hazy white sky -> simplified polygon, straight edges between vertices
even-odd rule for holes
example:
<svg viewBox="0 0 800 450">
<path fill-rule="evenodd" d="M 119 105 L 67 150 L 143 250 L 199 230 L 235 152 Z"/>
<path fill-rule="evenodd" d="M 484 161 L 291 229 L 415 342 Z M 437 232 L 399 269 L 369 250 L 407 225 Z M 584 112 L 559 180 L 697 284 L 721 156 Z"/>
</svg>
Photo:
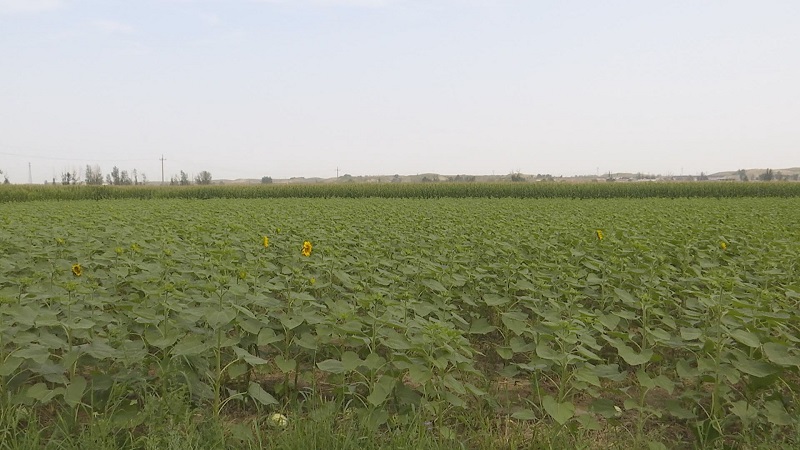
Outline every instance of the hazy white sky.
<svg viewBox="0 0 800 450">
<path fill-rule="evenodd" d="M 161 180 L 160 155 L 164 154 L 166 178 L 183 170 L 191 174 L 208 169 L 216 179 L 307 176 L 357 175 L 436 172 L 445 174 L 548 173 L 566 175 L 629 171 L 679 174 L 755 168 L 800 166 L 800 1 L 735 1 L 325 0 L 0 0 L 0 167 L 14 183 L 27 183 L 29 162 L 36 184 L 89 164 L 99 164 L 107 175 L 113 166 L 145 173 L 150 180 Z"/>
</svg>

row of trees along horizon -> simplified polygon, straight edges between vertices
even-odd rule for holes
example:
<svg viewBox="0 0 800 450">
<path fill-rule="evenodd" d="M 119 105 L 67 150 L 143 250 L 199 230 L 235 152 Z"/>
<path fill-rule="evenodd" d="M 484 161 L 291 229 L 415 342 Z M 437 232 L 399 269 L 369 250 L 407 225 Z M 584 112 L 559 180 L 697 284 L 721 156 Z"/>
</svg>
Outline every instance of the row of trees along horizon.
<svg viewBox="0 0 800 450">
<path fill-rule="evenodd" d="M 95 166 L 87 165 L 84 173 L 82 179 L 77 170 L 68 171 L 62 172 L 60 184 L 54 176 L 51 184 L 72 185 L 82 184 L 89 185 L 145 185 L 148 181 L 147 177 L 145 173 L 139 173 L 136 168 L 130 172 L 126 170 L 121 170 L 116 166 L 113 167 L 112 171 L 104 176 L 100 167 L 96 165 Z M 204 185 L 209 185 L 212 181 L 212 176 L 210 172 L 204 170 L 195 176 L 193 180 L 189 178 L 189 174 L 181 170 L 180 173 L 172 176 L 169 181 L 169 185 L 189 185 L 193 184 Z M 48 180 L 45 180 L 45 184 L 49 184 Z"/>
<path fill-rule="evenodd" d="M 51 184 L 72 185 L 82 184 L 89 185 L 144 185 L 148 182 L 146 175 L 133 169 L 130 173 L 126 170 L 121 170 L 115 165 L 111 172 L 104 177 L 100 166 L 87 165 L 82 180 L 77 170 L 67 171 L 62 172 L 60 184 L 54 176 Z M 212 174 L 205 170 L 196 175 L 192 181 L 187 173 L 182 170 L 177 174 L 170 177 L 169 185 L 209 185 L 212 181 Z M 798 181 L 800 174 L 784 175 L 779 170 L 776 174 L 771 168 L 755 177 L 760 181 Z M 740 169 L 733 173 L 741 181 L 750 181 L 745 169 Z M 520 172 L 511 173 L 511 181 L 526 181 Z M 475 181 L 475 176 L 463 177 L 459 175 L 453 181 Z M 268 175 L 261 178 L 261 184 L 270 184 L 274 181 Z M 537 175 L 537 179 L 543 177 L 552 182 L 553 176 L 547 175 Z M 436 178 L 432 179 L 424 177 L 422 182 L 431 182 L 440 181 Z M 703 173 L 697 178 L 701 181 L 708 180 L 708 176 Z M 649 178 L 657 178 L 654 176 L 644 176 L 640 173 L 636 179 Z M 8 177 L 4 176 L 3 184 L 10 184 Z M 393 182 L 399 182 L 399 175 L 394 175 Z M 48 185 L 51 181 L 45 180 L 44 184 Z M 613 180 L 609 172 L 609 180 Z M 349 178 L 350 174 L 343 177 Z M 4 172 L 0 170 L 0 176 Z"/>
<path fill-rule="evenodd" d="M 757 178 L 760 181 L 790 181 L 788 180 L 797 181 L 800 179 L 800 174 L 784 175 L 781 171 L 775 172 L 771 169 L 767 168 L 766 171 L 758 175 Z M 735 173 L 739 178 L 740 181 L 749 181 L 748 175 L 744 169 L 740 169 Z"/>
</svg>

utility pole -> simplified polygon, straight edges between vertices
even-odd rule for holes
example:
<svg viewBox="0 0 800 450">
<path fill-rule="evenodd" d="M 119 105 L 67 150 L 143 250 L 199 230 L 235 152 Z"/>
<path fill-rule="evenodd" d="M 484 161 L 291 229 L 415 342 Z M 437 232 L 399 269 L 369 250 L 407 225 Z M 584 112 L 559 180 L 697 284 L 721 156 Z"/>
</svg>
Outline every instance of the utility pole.
<svg viewBox="0 0 800 450">
<path fill-rule="evenodd" d="M 162 186 L 164 183 L 164 163 L 165 159 L 163 155 L 163 153 L 160 159 L 161 163 L 162 181 Z"/>
<path fill-rule="evenodd" d="M 32 179 L 31 163 L 30 162 L 28 163 L 29 167 L 29 171 L 28 184 L 33 184 Z"/>
<path fill-rule="evenodd" d="M 339 176 L 339 169 L 337 165 L 336 172 L 336 177 L 338 180 Z"/>
</svg>

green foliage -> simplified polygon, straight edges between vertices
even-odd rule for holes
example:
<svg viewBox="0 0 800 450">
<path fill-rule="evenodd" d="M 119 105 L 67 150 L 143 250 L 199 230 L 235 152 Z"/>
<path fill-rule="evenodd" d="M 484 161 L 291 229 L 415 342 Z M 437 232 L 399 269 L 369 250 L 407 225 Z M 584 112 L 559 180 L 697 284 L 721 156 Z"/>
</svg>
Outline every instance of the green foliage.
<svg viewBox="0 0 800 450">
<path fill-rule="evenodd" d="M 587 199 L 616 198 L 727 198 L 758 197 L 800 197 L 800 183 L 737 183 L 723 182 L 677 183 L 533 183 L 391 183 L 369 184 L 350 183 L 334 184 L 282 184 L 177 186 L 182 183 L 189 184 L 188 175 L 182 172 L 181 178 L 173 177 L 170 183 L 174 186 L 140 186 L 133 188 L 122 186 L 46 186 L 21 185 L 11 186 L 0 190 L 0 202 L 48 200 L 150 199 L 195 199 L 230 198 L 252 199 L 263 198 L 454 198 L 527 198 L 534 199 L 557 198 Z"/>
<path fill-rule="evenodd" d="M 595 430 L 629 424 L 636 449 L 651 445 L 649 430 L 668 423 L 680 437 L 691 434 L 699 446 L 744 446 L 764 440 L 791 442 L 797 434 L 800 307 L 800 211 L 795 198 L 599 200 L 487 198 L 465 199 L 189 199 L 76 201 L 0 203 L 0 399 L 12 406 L 91 413 L 112 410 L 140 419 L 154 400 L 179 391 L 217 424 L 230 411 L 262 411 L 326 398 L 384 430 L 399 419 L 433 423 L 439 437 L 456 439 L 460 420 L 479 408 L 487 416 L 550 425 L 544 442 L 569 442 L 578 430 Z M 62 191 L 127 193 L 226 192 L 209 187 L 144 189 L 97 186 Z M 305 240 L 314 243 L 308 258 L 299 252 Z M 125 398 L 125 404 L 108 404 L 112 398 Z"/>
</svg>

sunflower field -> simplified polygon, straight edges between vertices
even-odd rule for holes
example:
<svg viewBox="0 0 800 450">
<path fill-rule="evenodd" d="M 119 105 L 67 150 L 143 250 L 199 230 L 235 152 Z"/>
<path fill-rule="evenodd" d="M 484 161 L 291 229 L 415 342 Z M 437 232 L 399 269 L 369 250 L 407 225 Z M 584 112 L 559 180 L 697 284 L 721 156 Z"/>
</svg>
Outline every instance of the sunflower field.
<svg viewBox="0 0 800 450">
<path fill-rule="evenodd" d="M 111 398 L 126 398 L 111 411 L 120 427 L 134 428 L 141 424 L 143 396 L 184 392 L 187 402 L 205 407 L 212 415 L 274 413 L 321 396 L 363 413 L 378 427 L 411 413 L 421 415 L 442 439 L 458 439 L 464 410 L 479 411 L 519 424 L 547 424 L 555 432 L 627 433 L 640 448 L 746 446 L 760 440 L 800 445 L 800 201 L 796 197 L 732 198 L 625 199 L 431 198 L 132 199 L 0 202 L 0 408 L 22 404 L 33 414 L 67 410 L 79 417 L 109 410 Z"/>
</svg>

